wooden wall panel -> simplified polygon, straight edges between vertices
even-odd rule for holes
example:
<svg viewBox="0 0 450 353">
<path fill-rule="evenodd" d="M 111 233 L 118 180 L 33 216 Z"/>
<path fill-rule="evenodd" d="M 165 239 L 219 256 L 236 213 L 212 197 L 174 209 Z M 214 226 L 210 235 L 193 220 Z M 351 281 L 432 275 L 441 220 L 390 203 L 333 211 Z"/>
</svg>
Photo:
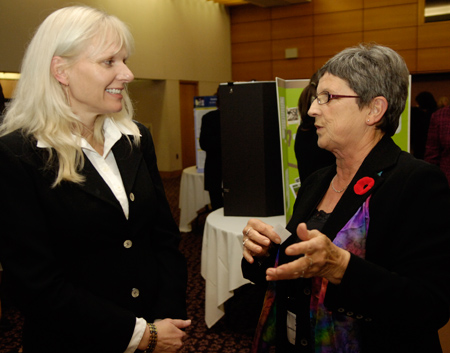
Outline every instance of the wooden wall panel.
<svg viewBox="0 0 450 353">
<path fill-rule="evenodd" d="M 257 6 L 249 5 L 244 5 L 242 6 L 230 7 L 230 18 L 231 24 L 257 21 L 270 20 L 271 14 L 270 8 L 265 8 Z"/>
<path fill-rule="evenodd" d="M 418 4 L 418 24 L 419 26 L 424 24 L 425 22 L 425 1 L 427 0 L 417 0 Z"/>
<path fill-rule="evenodd" d="M 313 57 L 313 37 L 304 37 L 300 38 L 287 39 L 272 41 L 272 60 L 281 60 L 285 59 L 285 49 L 292 48 L 298 48 L 298 57 L 300 58 Z"/>
<path fill-rule="evenodd" d="M 332 56 L 316 57 L 318 56 L 314 57 L 313 68 L 314 72 L 315 72 L 321 68 L 331 57 Z"/>
<path fill-rule="evenodd" d="M 450 46 L 450 21 L 445 22 L 427 23 L 422 25 L 418 27 L 418 48 L 428 48 L 444 46 Z M 450 60 L 450 58 L 447 59 Z"/>
<path fill-rule="evenodd" d="M 271 21 L 258 21 L 254 22 L 240 23 L 231 25 L 231 43 L 249 42 L 256 41 L 263 41 L 271 39 Z"/>
<path fill-rule="evenodd" d="M 415 50 L 399 50 L 401 51 L 397 51 L 402 57 L 407 65 L 409 70 L 411 73 L 417 71 L 417 51 Z M 329 55 L 331 56 L 315 56 L 314 59 L 314 70 L 316 71 L 320 69 L 333 55 Z"/>
<path fill-rule="evenodd" d="M 364 0 L 364 8 L 380 7 L 396 5 L 405 4 L 415 4 L 418 2 L 415 0 Z"/>
<path fill-rule="evenodd" d="M 264 81 L 273 80 L 272 69 L 272 61 L 266 61 L 264 62 L 240 63 L 232 63 L 232 77 L 233 81 L 252 81 L 250 80 Z"/>
<path fill-rule="evenodd" d="M 314 14 L 325 13 L 331 13 L 359 9 L 363 9 L 363 0 L 323 0 L 313 0 L 314 6 Z"/>
<path fill-rule="evenodd" d="M 271 41 L 257 41 L 259 42 L 237 43 L 232 44 L 232 62 L 235 63 L 245 62 L 264 61 L 268 61 L 272 60 L 272 52 Z"/>
<path fill-rule="evenodd" d="M 314 36 L 320 35 L 341 33 L 363 31 L 363 10 L 357 10 L 355 11 L 351 11 L 314 15 Z"/>
<path fill-rule="evenodd" d="M 353 46 L 363 42 L 375 42 L 392 48 L 403 56 L 411 73 L 450 72 L 450 22 L 423 23 L 424 0 L 313 0 L 309 3 L 270 8 L 262 8 L 252 5 L 230 7 L 233 69 L 237 69 L 236 76 L 248 79 L 272 80 L 277 76 L 285 78 L 298 77 L 304 78 L 309 75 L 299 73 L 316 71 L 333 55 L 346 47 Z M 285 60 L 284 57 L 286 48 L 298 48 L 298 59 Z"/>
<path fill-rule="evenodd" d="M 271 8 L 271 19 L 277 19 L 289 17 L 296 17 L 308 15 L 313 15 L 313 4 L 314 0 L 311 1 L 313 2 L 309 2 L 295 5 L 275 7 Z"/>
<path fill-rule="evenodd" d="M 450 46 L 446 47 L 423 49 L 418 49 L 417 70 L 421 72 L 446 72 L 450 71 Z"/>
<path fill-rule="evenodd" d="M 271 38 L 275 40 L 280 39 L 293 38 L 309 36 L 313 36 L 313 16 L 302 16 L 300 17 L 295 17 L 273 20 L 272 23 L 271 34 Z"/>
<path fill-rule="evenodd" d="M 413 49 L 409 50 L 399 50 L 397 51 L 399 55 L 403 58 L 407 66 L 410 73 L 416 72 L 417 70 L 417 50 Z"/>
<path fill-rule="evenodd" d="M 391 6 L 367 9 L 364 10 L 364 31 L 393 28 L 417 26 L 417 18 L 418 14 L 417 9 L 417 4 L 407 4 L 405 5 Z"/>
<path fill-rule="evenodd" d="M 278 60 L 273 61 L 273 78 L 278 77 L 285 79 L 307 79 L 311 77 L 314 72 L 313 69 L 313 58 L 306 58 L 304 59 Z"/>
<path fill-rule="evenodd" d="M 364 42 L 372 42 L 383 45 L 387 46 L 397 51 L 407 49 L 417 49 L 417 27 L 406 27 L 404 28 L 399 28 L 382 30 L 368 31 L 364 32 Z"/>
<path fill-rule="evenodd" d="M 331 35 L 321 36 L 316 36 L 314 39 L 314 56 L 318 56 L 321 57 L 326 56 L 330 57 L 333 56 L 342 50 L 348 47 L 357 45 L 363 41 L 363 32 L 354 32 L 352 33 L 347 33 Z"/>
</svg>

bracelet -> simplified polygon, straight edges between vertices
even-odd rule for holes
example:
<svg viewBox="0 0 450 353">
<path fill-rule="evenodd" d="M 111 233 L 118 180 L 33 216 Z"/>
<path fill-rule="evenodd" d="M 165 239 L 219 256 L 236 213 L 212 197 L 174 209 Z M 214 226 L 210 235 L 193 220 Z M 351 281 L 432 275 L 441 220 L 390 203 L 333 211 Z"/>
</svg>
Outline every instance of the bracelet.
<svg viewBox="0 0 450 353">
<path fill-rule="evenodd" d="M 147 323 L 148 326 L 150 331 L 150 335 L 149 342 L 147 347 L 144 351 L 144 353 L 152 353 L 155 349 L 157 342 L 158 337 L 157 336 L 157 329 L 154 323 Z"/>
</svg>

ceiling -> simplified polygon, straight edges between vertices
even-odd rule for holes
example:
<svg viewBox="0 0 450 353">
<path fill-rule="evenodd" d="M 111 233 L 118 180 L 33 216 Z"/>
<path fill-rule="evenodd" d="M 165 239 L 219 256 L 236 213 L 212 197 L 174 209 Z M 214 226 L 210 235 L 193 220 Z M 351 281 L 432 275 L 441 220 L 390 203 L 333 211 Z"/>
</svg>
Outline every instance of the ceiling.
<svg viewBox="0 0 450 353">
<path fill-rule="evenodd" d="M 311 0 L 206 0 L 209 1 L 213 1 L 217 3 L 222 4 L 226 6 L 234 6 L 238 5 L 251 4 L 263 7 L 285 6 L 288 5 L 296 4 L 300 3 L 311 2 Z"/>
</svg>

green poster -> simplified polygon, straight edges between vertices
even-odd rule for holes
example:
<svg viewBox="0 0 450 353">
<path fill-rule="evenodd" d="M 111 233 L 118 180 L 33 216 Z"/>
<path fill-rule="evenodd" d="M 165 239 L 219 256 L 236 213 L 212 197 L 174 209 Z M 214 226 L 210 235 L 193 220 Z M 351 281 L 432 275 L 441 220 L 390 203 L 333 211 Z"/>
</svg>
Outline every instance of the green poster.
<svg viewBox="0 0 450 353">
<path fill-rule="evenodd" d="M 300 183 L 295 154 L 294 145 L 297 129 L 300 123 L 300 118 L 298 110 L 298 100 L 302 91 L 309 83 L 309 79 L 299 80 L 284 80 L 276 77 L 277 96 L 280 130 L 280 138 L 282 158 L 283 187 L 284 195 L 284 204 L 286 219 L 287 223 L 292 215 L 293 206 Z"/>
<path fill-rule="evenodd" d="M 410 152 L 410 114 L 411 108 L 410 110 L 411 80 L 411 76 L 409 76 L 409 92 L 405 108 L 401 115 L 400 123 L 395 135 L 393 137 L 394 142 L 404 151 Z"/>
<path fill-rule="evenodd" d="M 301 184 L 298 171 L 294 148 L 295 139 L 297 130 L 300 123 L 300 118 L 298 110 L 298 100 L 302 90 L 309 84 L 309 79 L 287 80 L 276 78 L 277 95 L 282 159 L 284 202 L 286 222 L 290 221 L 298 189 L 299 189 Z M 410 110 L 410 93 L 405 108 L 402 114 L 399 126 L 396 133 L 393 137 L 394 142 L 403 150 L 409 152 Z M 410 81 L 409 87 L 411 87 L 411 76 Z"/>
</svg>

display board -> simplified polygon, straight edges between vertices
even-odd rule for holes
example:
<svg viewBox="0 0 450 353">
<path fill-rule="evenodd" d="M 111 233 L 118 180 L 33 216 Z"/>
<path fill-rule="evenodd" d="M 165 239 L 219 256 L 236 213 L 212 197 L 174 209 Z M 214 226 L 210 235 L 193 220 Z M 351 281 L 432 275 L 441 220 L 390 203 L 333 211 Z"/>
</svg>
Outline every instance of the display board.
<svg viewBox="0 0 450 353">
<path fill-rule="evenodd" d="M 285 215 L 287 221 L 291 218 L 294 203 L 296 198 L 297 192 L 301 184 L 298 171 L 294 148 L 296 134 L 300 121 L 300 117 L 298 109 L 298 100 L 302 91 L 309 84 L 309 79 L 289 80 L 285 80 L 280 78 L 276 78 L 277 94 L 279 120 L 280 128 L 280 137 L 282 160 L 283 187 Z"/>
</svg>

